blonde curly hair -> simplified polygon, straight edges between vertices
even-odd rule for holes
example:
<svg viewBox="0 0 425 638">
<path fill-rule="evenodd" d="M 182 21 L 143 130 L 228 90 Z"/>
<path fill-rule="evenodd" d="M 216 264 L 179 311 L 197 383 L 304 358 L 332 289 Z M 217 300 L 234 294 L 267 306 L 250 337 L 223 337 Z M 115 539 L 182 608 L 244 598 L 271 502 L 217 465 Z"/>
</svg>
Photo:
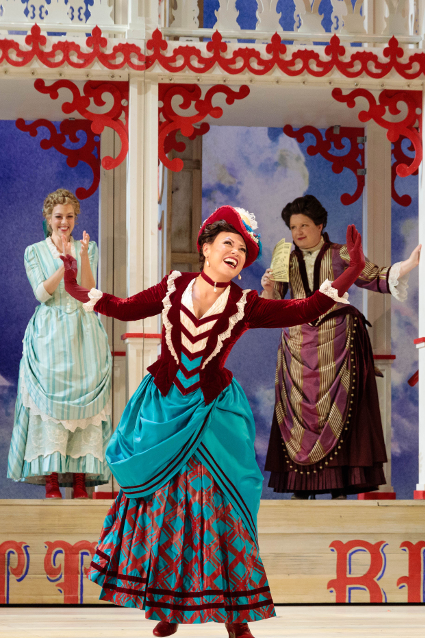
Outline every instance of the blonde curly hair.
<svg viewBox="0 0 425 638">
<path fill-rule="evenodd" d="M 70 204 L 73 206 L 75 218 L 77 218 L 80 213 L 80 203 L 76 196 L 70 191 L 66 189 L 60 188 L 48 195 L 44 201 L 43 208 L 43 216 L 47 224 L 47 231 L 50 236 L 52 231 L 48 222 L 48 218 L 50 218 L 56 205 L 65 205 Z"/>
</svg>

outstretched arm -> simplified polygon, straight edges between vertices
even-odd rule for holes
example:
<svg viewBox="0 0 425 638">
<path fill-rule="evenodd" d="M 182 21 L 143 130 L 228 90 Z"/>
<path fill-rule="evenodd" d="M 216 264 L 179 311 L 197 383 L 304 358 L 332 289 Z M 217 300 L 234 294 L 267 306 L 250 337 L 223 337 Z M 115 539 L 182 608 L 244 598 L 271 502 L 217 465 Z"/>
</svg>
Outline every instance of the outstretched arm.
<svg viewBox="0 0 425 638">
<path fill-rule="evenodd" d="M 327 281 L 323 283 L 320 290 L 307 299 L 293 300 L 287 301 L 281 300 L 255 299 L 248 313 L 249 328 L 265 328 L 288 327 L 312 322 L 331 309 L 336 302 L 347 303 L 345 294 L 349 288 L 356 280 L 364 268 L 365 262 L 361 244 L 361 237 L 353 224 L 347 228 L 347 247 L 350 257 L 350 265 L 332 284 Z"/>
<path fill-rule="evenodd" d="M 419 265 L 422 245 L 420 243 L 412 252 L 408 259 L 404 261 L 399 263 L 400 267 L 400 278 L 406 275 Z"/>
<path fill-rule="evenodd" d="M 271 300 L 258 297 L 255 298 L 252 307 L 248 312 L 248 318 L 249 328 L 280 328 L 310 323 L 330 310 L 336 304 L 336 299 L 325 294 L 317 290 L 312 296 L 306 299 L 282 300 Z"/>
<path fill-rule="evenodd" d="M 399 298 L 400 289 L 407 288 L 408 275 L 419 264 L 421 249 L 422 245 L 418 245 L 412 252 L 408 259 L 404 261 L 395 263 L 391 266 L 380 267 L 365 258 L 365 265 L 358 278 L 355 282 L 356 286 L 373 292 L 390 293 Z M 342 246 L 340 252 L 340 257 L 349 265 L 350 259 L 346 246 Z M 402 300 L 408 295 L 406 291 Z"/>
<path fill-rule="evenodd" d="M 159 314 L 162 310 L 162 301 L 167 292 L 167 276 L 159 284 L 126 299 L 122 299 L 114 296 L 107 293 L 103 293 L 95 289 L 90 290 L 78 285 L 76 280 L 77 268 L 77 262 L 71 255 L 67 255 L 61 258 L 65 267 L 64 281 L 66 291 L 74 298 L 86 304 L 86 310 L 93 310 L 102 314 L 124 321 L 132 321 L 142 319 Z"/>
</svg>

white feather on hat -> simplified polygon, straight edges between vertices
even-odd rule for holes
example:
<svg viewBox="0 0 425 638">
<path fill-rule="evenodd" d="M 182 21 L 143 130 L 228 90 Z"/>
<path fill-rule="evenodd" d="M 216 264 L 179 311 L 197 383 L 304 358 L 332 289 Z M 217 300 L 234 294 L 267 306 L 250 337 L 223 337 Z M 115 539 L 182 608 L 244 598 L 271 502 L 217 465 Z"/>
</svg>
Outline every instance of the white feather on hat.
<svg viewBox="0 0 425 638">
<path fill-rule="evenodd" d="M 239 207 L 233 207 L 238 213 L 243 221 L 253 230 L 255 230 L 259 227 L 256 221 L 254 213 L 250 213 L 244 209 Z"/>
</svg>

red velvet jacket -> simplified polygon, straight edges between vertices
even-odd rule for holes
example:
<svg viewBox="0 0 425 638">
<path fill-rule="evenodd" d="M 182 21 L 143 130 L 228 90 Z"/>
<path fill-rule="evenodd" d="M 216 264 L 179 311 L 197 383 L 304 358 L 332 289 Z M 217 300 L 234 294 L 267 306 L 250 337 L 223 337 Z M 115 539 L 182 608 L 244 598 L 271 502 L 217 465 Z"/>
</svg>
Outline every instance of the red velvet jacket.
<svg viewBox="0 0 425 638">
<path fill-rule="evenodd" d="M 311 322 L 328 311 L 336 301 L 317 290 L 310 298 L 298 300 L 267 300 L 259 297 L 257 291 L 243 291 L 239 286 L 232 282 L 227 304 L 209 335 L 201 364 L 200 385 L 206 404 L 211 403 L 230 383 L 233 377 L 232 373 L 223 366 L 234 344 L 247 329 L 288 327 Z M 155 384 L 165 397 L 169 391 L 178 371 L 181 349 L 181 333 L 180 312 L 182 295 L 190 282 L 198 273 L 181 273 L 175 271 L 158 284 L 127 299 L 121 299 L 109 294 L 105 293 L 94 307 L 95 311 L 108 316 L 125 321 L 133 321 L 156 315 L 162 312 L 163 320 L 161 357 L 147 369 L 153 375 Z"/>
</svg>

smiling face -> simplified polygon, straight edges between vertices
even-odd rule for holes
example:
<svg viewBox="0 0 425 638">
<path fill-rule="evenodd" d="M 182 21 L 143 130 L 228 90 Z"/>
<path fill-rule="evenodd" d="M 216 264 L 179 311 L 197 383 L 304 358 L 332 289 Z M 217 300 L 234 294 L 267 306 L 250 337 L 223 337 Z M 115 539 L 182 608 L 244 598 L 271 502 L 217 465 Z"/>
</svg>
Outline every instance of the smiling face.
<svg viewBox="0 0 425 638">
<path fill-rule="evenodd" d="M 316 225 L 311 218 L 303 214 L 295 214 L 290 217 L 290 224 L 289 224 L 292 235 L 293 242 L 301 249 L 307 250 L 316 246 L 320 241 L 323 228 L 323 224 Z"/>
<path fill-rule="evenodd" d="M 229 281 L 239 274 L 245 263 L 247 255 L 247 251 L 245 242 L 241 235 L 237 233 L 225 232 L 220 232 L 215 238 L 212 243 L 205 243 L 203 246 L 203 252 L 210 265 L 205 264 L 204 269 L 206 274 L 214 281 L 219 282 L 224 282 Z"/>
<path fill-rule="evenodd" d="M 73 204 L 57 204 L 53 209 L 51 216 L 47 220 L 52 230 L 52 238 L 55 243 L 61 245 L 61 241 L 62 236 L 65 236 L 68 242 L 75 225 L 75 216 Z"/>
</svg>

